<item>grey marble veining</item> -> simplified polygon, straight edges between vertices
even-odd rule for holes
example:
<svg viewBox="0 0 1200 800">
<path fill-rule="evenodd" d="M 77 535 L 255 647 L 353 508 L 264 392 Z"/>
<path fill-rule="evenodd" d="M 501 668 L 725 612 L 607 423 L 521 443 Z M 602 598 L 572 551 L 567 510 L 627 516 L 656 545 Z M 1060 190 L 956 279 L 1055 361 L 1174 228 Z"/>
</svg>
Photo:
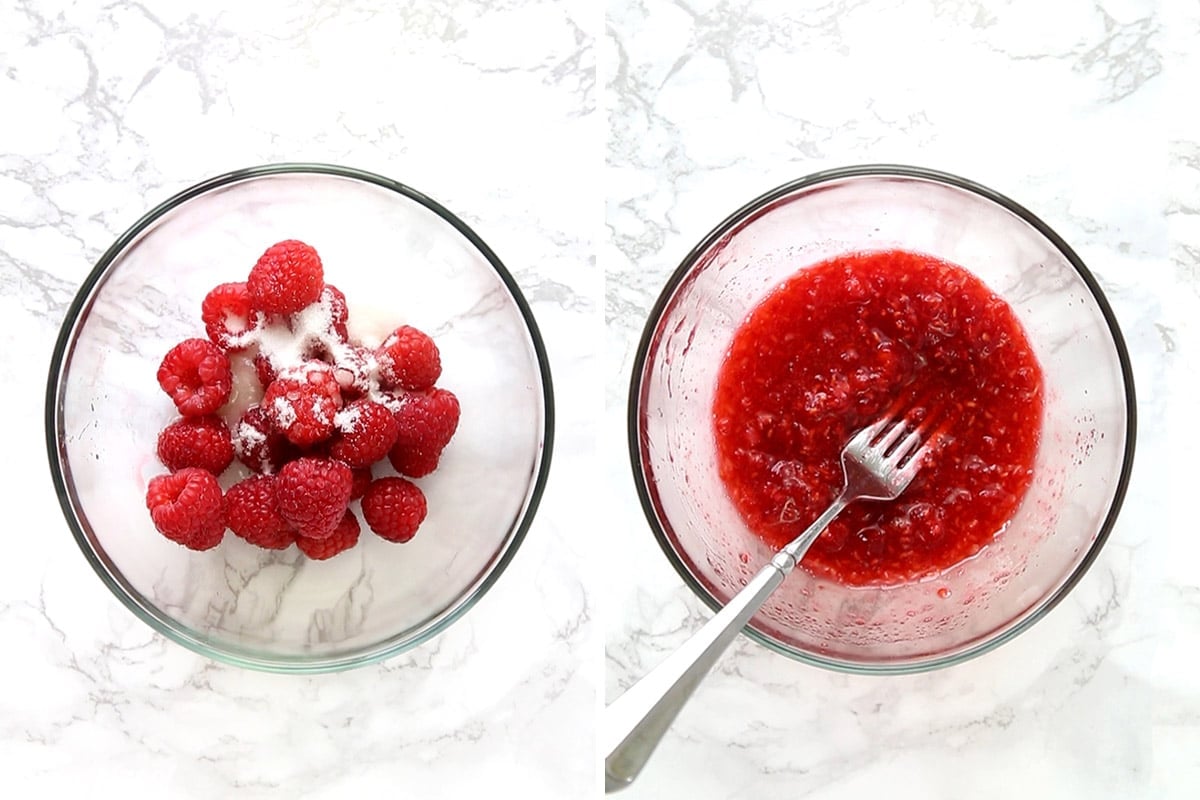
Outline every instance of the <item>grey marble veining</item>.
<svg viewBox="0 0 1200 800">
<path fill-rule="evenodd" d="M 606 697 L 612 700 L 710 616 L 664 560 L 633 497 L 622 433 L 632 355 L 651 305 L 669 274 L 705 233 L 744 203 L 774 186 L 827 167 L 895 161 L 950 171 L 981 182 L 1024 204 L 1065 238 L 1094 272 L 1121 324 L 1133 360 L 1140 420 L 1136 469 L 1121 517 L 1097 563 L 1065 601 L 1032 629 L 993 653 L 938 673 L 891 679 L 837 675 L 793 663 L 748 641 L 739 641 L 685 710 L 628 797 L 1009 797 L 1189 797 L 1200 781 L 1200 764 L 1190 752 L 1200 734 L 1200 685 L 1183 665 L 1200 655 L 1194 568 L 1198 550 L 1175 500 L 1184 485 L 1178 444 L 1196 390 L 1197 247 L 1195 141 L 1199 127 L 1185 88 L 1195 81 L 1195 4 L 1134 2 L 1040 4 L 1031 2 L 674 2 L 612 2 L 600 56 L 611 123 L 606 148 L 606 347 L 605 474 L 615 508 L 614 554 L 605 563 L 620 579 L 605 585 Z"/>
<path fill-rule="evenodd" d="M 392 790 L 432 798 L 495 794 L 554 799 L 595 795 L 594 720 L 598 692 L 611 699 L 708 618 L 654 544 L 634 495 L 625 446 L 625 404 L 634 348 L 661 285 L 690 248 L 726 215 L 768 188 L 819 169 L 861 162 L 903 161 L 953 171 L 1007 193 L 1050 223 L 1090 266 L 1117 313 L 1132 355 L 1140 402 L 1138 458 L 1124 513 L 1100 559 L 1068 599 L 1029 632 L 981 659 L 939 673 L 877 680 L 818 671 L 740 640 L 697 696 L 628 798 L 840 798 L 1191 797 L 1200 781 L 1200 635 L 1200 539 L 1189 535 L 1179 444 L 1193 417 L 1200 332 L 1200 121 L 1191 91 L 1200 77 L 1200 7 L 1184 0 L 1009 0 L 614 0 L 601 9 L 575 0 L 338 0 L 191 3 L 16 0 L 0 15 L 0 349 L 0 380 L 8 390 L 4 497 L 22 503 L 21 528 L 0 560 L 0 636 L 11 645 L 0 674 L 0 761 L 9 793 L 39 797 L 87 783 L 94 797 L 128 797 L 134 786 L 172 797 L 339 797 Z M 427 193 L 471 224 L 513 272 L 541 325 L 554 374 L 558 417 L 554 471 L 536 523 L 506 575 L 473 611 L 432 642 L 375 666 L 339 675 L 291 678 L 247 672 L 206 661 L 156 635 L 108 595 L 69 537 L 45 470 L 41 393 L 54 338 L 77 287 L 110 243 L 148 209 L 196 181 L 246 165 L 285 160 L 321 160 L 378 171 Z M 142 295 L 130 313 L 147 315 L 170 297 Z M 314 619 L 313 637 L 356 618 Z"/>
<path fill-rule="evenodd" d="M 0 131 L 0 348 L 0 379 L 32 390 L 6 395 L 3 408 L 13 427 L 3 474 L 6 500 L 22 498 L 22 524 L 33 533 L 12 543 L 0 571 L 0 634 L 12 647 L 0 674 L 13 689 L 0 704 L 0 760 L 9 793 L 39 797 L 85 783 L 97 798 L 145 792 L 174 797 L 340 797 L 396 791 L 430 798 L 483 795 L 508 785 L 530 798 L 584 797 L 595 784 L 591 730 L 577 724 L 593 710 L 599 673 L 585 663 L 595 646 L 592 604 L 573 537 L 580 489 L 562 481 L 551 487 L 524 545 L 501 580 L 466 616 L 428 644 L 371 667 L 323 677 L 289 677 L 254 673 L 210 662 L 156 635 L 111 597 L 82 557 L 61 517 L 45 468 L 41 395 L 54 338 L 76 289 L 105 249 L 147 210 L 198 180 L 257 163 L 316 160 L 373 170 L 420 189 L 462 216 L 512 270 L 546 336 L 561 398 L 555 465 L 566 470 L 591 460 L 595 442 L 582 434 L 595 351 L 588 339 L 599 300 L 591 206 L 576 194 L 597 131 L 593 20 L 584 6 L 544 0 L 417 3 L 336 2 L 180 3 L 23 0 L 0 8 L 0 100 L 8 120 Z M 316 639 L 357 623 L 379 595 L 359 587 L 308 631 Z M 166 287 L 157 297 L 139 293 L 128 310 L 146 323 L 172 298 Z M 256 580 L 257 567 L 226 574 L 234 590 Z M 251 616 L 272 617 L 268 592 Z M 462 309 L 457 325 L 490 310 Z"/>
</svg>

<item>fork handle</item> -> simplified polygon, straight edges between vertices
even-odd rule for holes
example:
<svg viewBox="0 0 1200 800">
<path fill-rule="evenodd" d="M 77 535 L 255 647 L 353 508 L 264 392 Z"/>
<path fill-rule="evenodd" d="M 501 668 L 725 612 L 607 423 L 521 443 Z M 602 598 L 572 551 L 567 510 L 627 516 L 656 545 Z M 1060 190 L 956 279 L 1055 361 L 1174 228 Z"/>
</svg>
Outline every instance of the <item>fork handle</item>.
<svg viewBox="0 0 1200 800">
<path fill-rule="evenodd" d="M 607 707 L 604 712 L 604 744 L 610 753 L 605 760 L 605 793 L 627 787 L 635 779 L 682 707 L 731 642 L 772 592 L 782 583 L 787 573 L 772 561 L 758 572 L 738 594 L 678 649 Z"/>
<path fill-rule="evenodd" d="M 782 550 L 747 583 L 722 609 L 679 648 L 604 710 L 604 746 L 608 752 L 605 762 L 605 792 L 610 793 L 626 787 L 636 778 L 674 719 L 703 679 L 743 628 L 793 569 L 810 545 L 850 500 L 843 494 L 808 528 Z"/>
</svg>

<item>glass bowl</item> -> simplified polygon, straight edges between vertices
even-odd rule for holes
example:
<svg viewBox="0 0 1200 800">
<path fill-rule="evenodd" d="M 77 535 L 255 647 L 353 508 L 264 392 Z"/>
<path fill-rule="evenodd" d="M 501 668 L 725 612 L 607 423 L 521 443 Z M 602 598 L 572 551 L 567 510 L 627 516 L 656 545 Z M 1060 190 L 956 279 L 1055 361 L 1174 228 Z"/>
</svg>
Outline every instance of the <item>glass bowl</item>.
<svg viewBox="0 0 1200 800">
<path fill-rule="evenodd" d="M 335 671 L 383 659 L 432 638 L 468 610 L 497 580 L 518 549 L 538 506 L 549 468 L 553 429 L 552 389 L 546 353 L 532 314 L 511 274 L 483 241 L 452 212 L 407 186 L 376 175 L 328 164 L 279 164 L 231 172 L 188 189 L 149 212 L 111 246 L 84 282 L 66 316 L 50 365 L 46 402 L 47 453 L 63 513 L 84 555 L 117 598 L 155 630 L 205 656 L 241 666 L 281 672 Z M 320 252 L 328 280 L 346 293 L 351 324 L 380 338 L 400 324 L 412 324 L 436 338 L 444 368 L 438 384 L 456 393 L 462 406 L 461 423 L 436 472 L 416 481 L 427 497 L 429 513 L 413 541 L 396 546 L 365 529 L 356 547 L 327 561 L 309 561 L 293 546 L 283 551 L 264 551 L 229 533 L 215 550 L 193 553 L 156 533 L 144 505 L 147 482 L 167 470 L 155 458 L 156 435 L 178 412 L 156 383 L 157 366 L 168 349 L 184 338 L 204 336 L 199 303 L 216 283 L 243 280 L 259 254 L 277 240 L 303 238 Z"/>
<path fill-rule="evenodd" d="M 630 452 L 636 486 L 647 518 L 665 554 L 689 586 L 716 610 L 774 555 L 743 523 L 717 474 L 712 408 L 718 371 L 735 331 L 770 290 L 802 268 L 848 252 L 899 249 L 925 253 L 966 268 L 1009 303 L 1023 326 L 1044 372 L 1044 416 L 1031 486 L 1006 529 L 977 554 L 930 579 L 889 587 L 850 587 L 797 569 L 745 628 L 750 638 L 791 657 L 828 668 L 863 673 L 912 673 L 949 665 L 991 649 L 1028 628 L 1066 595 L 1096 557 L 1116 519 L 1130 475 L 1135 439 L 1135 401 L 1129 357 L 1116 321 L 1095 278 L 1059 236 L 1027 210 L 992 190 L 952 175 L 911 167 L 876 165 L 830 170 L 782 186 L 745 205 L 708 234 L 684 259 L 655 303 L 635 357 L 629 403 Z"/>
</svg>

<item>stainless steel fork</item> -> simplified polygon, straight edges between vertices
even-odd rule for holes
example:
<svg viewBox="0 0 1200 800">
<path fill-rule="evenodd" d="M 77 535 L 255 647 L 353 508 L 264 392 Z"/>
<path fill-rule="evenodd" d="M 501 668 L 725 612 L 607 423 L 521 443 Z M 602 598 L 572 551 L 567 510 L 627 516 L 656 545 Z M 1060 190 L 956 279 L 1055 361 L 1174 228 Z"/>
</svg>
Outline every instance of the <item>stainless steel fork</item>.
<svg viewBox="0 0 1200 800">
<path fill-rule="evenodd" d="M 902 415 L 890 414 L 857 433 L 845 446 L 840 456 L 845 480 L 843 490 L 829 507 L 802 533 L 776 554 L 717 614 L 675 652 L 604 710 L 603 744 L 608 754 L 605 761 L 606 793 L 617 791 L 633 782 L 682 707 L 731 642 L 793 569 L 823 530 L 850 503 L 860 499 L 893 500 L 909 486 L 938 436 L 931 433 L 932 414 L 916 425 Z"/>
</svg>

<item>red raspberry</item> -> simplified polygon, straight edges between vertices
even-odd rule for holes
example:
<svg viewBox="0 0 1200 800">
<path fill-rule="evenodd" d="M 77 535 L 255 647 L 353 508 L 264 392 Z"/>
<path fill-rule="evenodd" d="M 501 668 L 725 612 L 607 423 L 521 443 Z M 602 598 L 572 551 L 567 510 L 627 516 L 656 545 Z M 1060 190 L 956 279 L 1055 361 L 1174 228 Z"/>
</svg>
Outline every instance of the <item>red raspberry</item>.
<svg viewBox="0 0 1200 800">
<path fill-rule="evenodd" d="M 345 296 L 337 287 L 330 284 L 326 284 L 321 296 L 320 301 L 329 304 L 332 323 L 332 329 L 342 342 L 349 339 L 347 324 L 348 320 L 348 308 Z"/>
<path fill-rule="evenodd" d="M 319 299 L 323 286 L 323 268 L 318 254 L 311 246 L 296 240 L 287 240 L 276 244 L 267 249 L 251 270 L 246 284 L 252 308 L 268 313 L 287 314 L 298 312 Z"/>
<path fill-rule="evenodd" d="M 146 502 L 156 529 L 169 539 L 190 549 L 200 551 L 211 549 L 220 543 L 225 531 L 221 490 L 216 478 L 205 470 L 188 467 L 168 475 L 157 476 L 150 481 L 147 490 Z"/>
<path fill-rule="evenodd" d="M 296 538 L 288 523 L 280 513 L 276 490 L 276 477 L 257 474 L 240 482 L 229 489 L 225 496 L 226 522 L 233 533 L 250 543 L 268 549 L 286 549 Z"/>
<path fill-rule="evenodd" d="M 245 344 L 233 344 L 235 338 L 253 328 L 253 314 L 245 282 L 220 284 L 210 291 L 202 301 L 201 314 L 209 339 L 223 349 L 243 349 Z"/>
<path fill-rule="evenodd" d="M 426 499 L 418 487 L 406 479 L 397 477 L 384 477 L 373 482 L 362 499 L 361 505 L 364 518 L 370 528 L 381 537 L 389 541 L 401 543 L 411 540 L 425 517 L 427 510 Z"/>
<path fill-rule="evenodd" d="M 299 451 L 285 436 L 274 429 L 271 423 L 270 416 L 261 406 L 256 405 L 248 408 L 232 432 L 232 443 L 235 455 L 245 465 L 255 472 L 263 474 L 275 474 L 287 462 L 299 456 Z"/>
<path fill-rule="evenodd" d="M 297 537 L 296 543 L 300 550 L 309 558 L 315 560 L 325 560 L 357 545 L 360 533 L 360 524 L 356 516 L 351 511 L 347 510 L 332 534 L 324 539 L 315 539 L 304 537 Z"/>
<path fill-rule="evenodd" d="M 360 397 L 370 392 L 372 379 L 375 368 L 374 354 L 366 348 L 354 346 L 346 346 L 338 354 L 338 360 L 333 366 L 334 376 L 343 393 L 343 398 Z"/>
<path fill-rule="evenodd" d="M 412 395 L 405 399 L 395 414 L 399 427 L 396 442 L 388 456 L 390 462 L 397 472 L 410 477 L 422 477 L 434 471 L 439 463 L 441 453 L 452 437 L 458 425 L 460 410 L 457 398 L 447 390 L 435 388 L 431 393 Z"/>
<path fill-rule="evenodd" d="M 188 467 L 198 467 L 219 476 L 232 462 L 234 454 L 230 433 L 223 420 L 213 414 L 200 417 L 188 417 L 177 420 L 163 429 L 157 438 L 157 454 L 160 460 L 169 470 L 174 471 Z"/>
<path fill-rule="evenodd" d="M 370 400 L 360 399 L 349 404 L 338 413 L 335 419 L 336 433 L 330 448 L 330 455 L 352 467 L 367 467 L 384 458 L 395 442 L 399 426 L 393 413 L 383 406 Z"/>
<path fill-rule="evenodd" d="M 280 511 L 284 519 L 294 527 L 299 535 L 315 539 L 325 538 L 331 535 L 346 511 L 352 488 L 352 474 L 349 467 L 334 460 L 302 457 L 285 465 L 279 472 L 276 488 Z"/>
<path fill-rule="evenodd" d="M 386 388 L 398 386 L 407 390 L 420 391 L 431 388 L 441 374 L 440 354 L 433 340 L 423 332 L 410 326 L 402 326 L 394 331 L 381 345 L 376 352 L 378 361 L 380 382 Z"/>
<path fill-rule="evenodd" d="M 278 375 L 268 358 L 260 353 L 255 355 L 253 362 L 257 378 L 264 389 L 277 379 Z"/>
<path fill-rule="evenodd" d="M 371 466 L 359 468 L 352 468 L 352 488 L 350 498 L 352 500 L 360 499 L 365 493 L 373 479 Z"/>
<path fill-rule="evenodd" d="M 334 418 L 342 403 L 340 390 L 329 365 L 319 362 L 308 362 L 297 369 L 287 371 L 267 387 L 261 404 L 267 411 L 274 427 L 285 434 L 290 441 L 304 448 L 328 438 L 334 432 Z"/>
<path fill-rule="evenodd" d="M 223 351 L 211 342 L 204 339 L 192 338 L 183 341 L 168 352 L 161 363 L 157 373 L 157 379 L 161 387 L 171 397 L 182 416 L 199 416 L 214 413 L 227 401 L 232 390 L 232 374 L 229 360 Z"/>
</svg>

